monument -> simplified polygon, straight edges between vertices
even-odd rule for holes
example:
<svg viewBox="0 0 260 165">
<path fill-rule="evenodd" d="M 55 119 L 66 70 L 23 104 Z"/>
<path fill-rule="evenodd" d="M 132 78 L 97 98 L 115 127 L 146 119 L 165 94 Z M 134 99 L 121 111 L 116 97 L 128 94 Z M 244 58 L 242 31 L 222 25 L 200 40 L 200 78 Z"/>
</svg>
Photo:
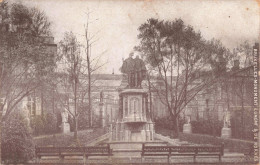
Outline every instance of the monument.
<svg viewBox="0 0 260 165">
<path fill-rule="evenodd" d="M 143 143 L 149 143 L 155 144 L 159 142 L 154 141 L 154 124 L 151 119 L 151 115 L 148 107 L 148 91 L 142 88 L 142 82 L 144 79 L 146 72 L 145 64 L 138 56 L 133 60 L 133 53 L 130 53 L 129 58 L 123 61 L 123 64 L 121 68 L 124 78 L 121 83 L 123 84 L 119 90 L 119 110 L 117 119 L 115 123 L 110 125 L 110 133 L 109 142 L 108 142 L 113 150 L 114 154 L 119 155 L 129 155 L 134 156 L 140 155 L 140 151 Z"/>
<path fill-rule="evenodd" d="M 62 122 L 61 126 L 63 134 L 64 133 L 69 133 L 70 131 L 70 124 L 68 122 L 68 114 L 66 110 L 64 111 L 63 111 L 61 115 L 62 115 Z"/>
<path fill-rule="evenodd" d="M 227 109 L 224 114 L 224 115 L 223 119 L 224 125 L 221 131 L 221 137 L 226 138 L 231 138 L 231 131 L 230 124 L 231 126 L 230 121 L 230 113 Z"/>
<path fill-rule="evenodd" d="M 154 124 L 151 120 L 150 115 L 148 108 L 148 94 L 146 90 L 142 89 L 141 84 L 146 74 L 146 70 L 144 62 L 137 56 L 134 60 L 132 57 L 134 53 L 130 53 L 129 57 L 124 61 L 121 69 L 122 73 L 126 74 L 128 82 L 127 86 L 119 92 L 119 115 L 116 124 L 115 129 L 112 133 L 115 141 L 125 141 L 127 142 L 132 141 L 136 142 L 137 141 L 152 141 L 153 139 L 154 128 Z"/>
</svg>

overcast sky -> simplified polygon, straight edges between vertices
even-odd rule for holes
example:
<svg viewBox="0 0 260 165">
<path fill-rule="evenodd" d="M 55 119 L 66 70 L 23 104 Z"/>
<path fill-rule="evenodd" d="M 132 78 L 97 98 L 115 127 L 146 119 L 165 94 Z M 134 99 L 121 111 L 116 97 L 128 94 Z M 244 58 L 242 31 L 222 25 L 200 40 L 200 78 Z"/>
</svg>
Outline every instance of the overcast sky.
<svg viewBox="0 0 260 165">
<path fill-rule="evenodd" d="M 180 17 L 185 23 L 193 26 L 196 30 L 200 30 L 204 39 L 209 39 L 213 38 L 220 39 L 225 46 L 232 49 L 242 42 L 246 40 L 253 44 L 259 37 L 259 7 L 256 1 L 250 0 L 221 0 L 198 0 L 180 0 L 176 1 L 170 0 L 163 1 L 139 0 L 132 0 L 126 1 L 112 0 L 108 1 L 94 0 L 87 1 L 81 0 L 27 0 L 23 2 L 30 6 L 34 6 L 44 10 L 52 23 L 52 30 L 56 44 L 63 38 L 64 32 L 71 31 L 77 34 L 78 40 L 84 43 L 84 25 L 87 21 L 87 12 L 91 11 L 90 18 L 91 23 L 90 26 L 91 33 L 94 34 L 99 31 L 96 37 L 98 40 L 92 50 L 92 55 L 97 55 L 104 51 L 106 51 L 102 58 L 103 62 L 108 61 L 107 65 L 103 69 L 104 73 L 112 73 L 113 68 L 116 73 L 120 73 L 119 68 L 122 64 L 122 58 L 126 58 L 135 45 L 139 42 L 137 38 L 138 31 L 138 27 L 148 19 L 152 17 L 167 20 L 173 20 Z"/>
</svg>

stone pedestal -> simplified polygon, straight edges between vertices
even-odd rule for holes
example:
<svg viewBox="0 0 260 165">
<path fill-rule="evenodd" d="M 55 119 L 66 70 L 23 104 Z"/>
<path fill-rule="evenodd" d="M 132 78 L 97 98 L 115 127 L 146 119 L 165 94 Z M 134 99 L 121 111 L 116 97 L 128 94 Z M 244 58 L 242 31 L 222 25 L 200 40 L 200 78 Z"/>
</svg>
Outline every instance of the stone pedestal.
<svg viewBox="0 0 260 165">
<path fill-rule="evenodd" d="M 221 131 L 221 137 L 224 138 L 231 138 L 231 128 L 223 127 Z"/>
<path fill-rule="evenodd" d="M 70 131 L 70 124 L 68 123 L 63 122 L 61 126 L 62 128 L 62 132 L 65 133 L 69 133 Z"/>
<path fill-rule="evenodd" d="M 116 123 L 115 122 L 114 130 L 112 130 L 112 137 L 115 137 L 115 139 L 109 138 L 113 140 L 111 141 L 130 142 L 140 142 L 153 141 L 154 125 L 153 127 L 154 123 L 151 120 L 149 111 L 148 110 L 148 95 L 146 90 L 140 89 L 124 89 L 120 94 L 119 113 L 119 117 Z"/>
<path fill-rule="evenodd" d="M 192 128 L 190 123 L 188 124 L 184 124 L 183 127 L 183 133 L 192 133 Z"/>
<path fill-rule="evenodd" d="M 106 126 L 105 117 L 105 108 L 104 103 L 100 103 L 99 105 L 100 113 L 100 125 L 101 127 L 105 127 Z"/>
</svg>

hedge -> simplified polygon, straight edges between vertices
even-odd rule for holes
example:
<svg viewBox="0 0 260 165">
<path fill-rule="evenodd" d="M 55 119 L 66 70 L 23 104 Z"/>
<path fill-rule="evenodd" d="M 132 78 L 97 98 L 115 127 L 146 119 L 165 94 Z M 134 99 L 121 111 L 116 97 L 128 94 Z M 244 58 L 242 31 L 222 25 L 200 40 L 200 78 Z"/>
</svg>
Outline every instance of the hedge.
<svg viewBox="0 0 260 165">
<path fill-rule="evenodd" d="M 230 152 L 238 152 L 242 153 L 247 149 L 251 147 L 253 147 L 254 142 L 253 141 L 249 141 L 237 139 L 230 139 L 218 137 L 214 137 L 209 135 L 195 134 L 180 133 L 179 135 L 179 139 L 182 141 L 186 141 L 198 144 L 206 144 L 219 145 L 223 143 L 224 143 L 225 149 L 229 149 Z"/>
</svg>

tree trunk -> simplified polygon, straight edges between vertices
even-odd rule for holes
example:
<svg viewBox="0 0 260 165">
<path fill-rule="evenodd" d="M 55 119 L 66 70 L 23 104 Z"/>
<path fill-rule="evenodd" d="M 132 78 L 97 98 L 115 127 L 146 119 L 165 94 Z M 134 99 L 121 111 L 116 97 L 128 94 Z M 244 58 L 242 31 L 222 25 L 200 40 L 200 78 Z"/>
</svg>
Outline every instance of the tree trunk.
<svg viewBox="0 0 260 165">
<path fill-rule="evenodd" d="M 78 136 L 77 137 L 78 127 L 78 121 L 77 106 L 77 87 L 78 89 L 77 82 L 77 78 L 79 78 L 75 76 L 74 93 L 74 115 L 75 115 L 74 117 L 75 121 L 74 119 L 75 124 L 74 135 L 74 139 L 77 140 Z M 76 73 L 76 67 L 74 67 L 74 73 Z"/>
<path fill-rule="evenodd" d="M 92 122 L 93 124 L 92 119 L 92 111 L 91 96 L 91 77 L 89 74 L 89 79 L 88 92 L 89 106 L 89 117 L 88 115 L 89 121 L 89 126 L 92 127 L 93 126 Z"/>
<path fill-rule="evenodd" d="M 151 86 L 150 75 L 147 74 L 148 85 L 149 93 L 149 100 L 150 100 L 149 104 L 149 108 L 150 116 L 149 116 L 153 122 L 153 117 L 154 113 L 153 115 L 152 103 L 153 105 L 152 100 L 152 93 L 151 89 L 152 91 Z"/>
<path fill-rule="evenodd" d="M 43 107 L 44 107 L 43 100 L 44 102 L 43 98 L 44 100 L 43 96 L 44 98 L 43 93 L 43 91 L 42 86 L 40 90 L 41 94 L 40 92 L 41 102 L 41 115 L 43 119 L 43 114 L 44 112 Z"/>
<path fill-rule="evenodd" d="M 175 116 L 175 138 L 178 138 L 179 136 L 179 123 L 178 116 Z"/>
<path fill-rule="evenodd" d="M 0 164 L 2 164 L 1 154 L 2 156 L 1 152 L 2 153 L 1 151 L 3 150 L 1 150 L 2 138 L 2 123 L 3 125 L 2 118 L 2 112 L 4 111 L 0 111 Z"/>
<path fill-rule="evenodd" d="M 78 136 L 78 119 L 76 116 L 74 119 L 75 125 L 74 132 L 74 136 L 75 142 L 77 142 Z"/>
<path fill-rule="evenodd" d="M 90 47 L 87 39 L 87 60 L 88 76 L 88 96 L 89 106 L 88 104 L 89 110 L 89 117 L 88 115 L 89 123 L 89 127 L 92 127 L 93 126 L 92 115 L 92 111 L 91 96 L 91 69 L 90 62 L 91 64 L 90 59 L 90 50 L 89 52 Z"/>
</svg>

